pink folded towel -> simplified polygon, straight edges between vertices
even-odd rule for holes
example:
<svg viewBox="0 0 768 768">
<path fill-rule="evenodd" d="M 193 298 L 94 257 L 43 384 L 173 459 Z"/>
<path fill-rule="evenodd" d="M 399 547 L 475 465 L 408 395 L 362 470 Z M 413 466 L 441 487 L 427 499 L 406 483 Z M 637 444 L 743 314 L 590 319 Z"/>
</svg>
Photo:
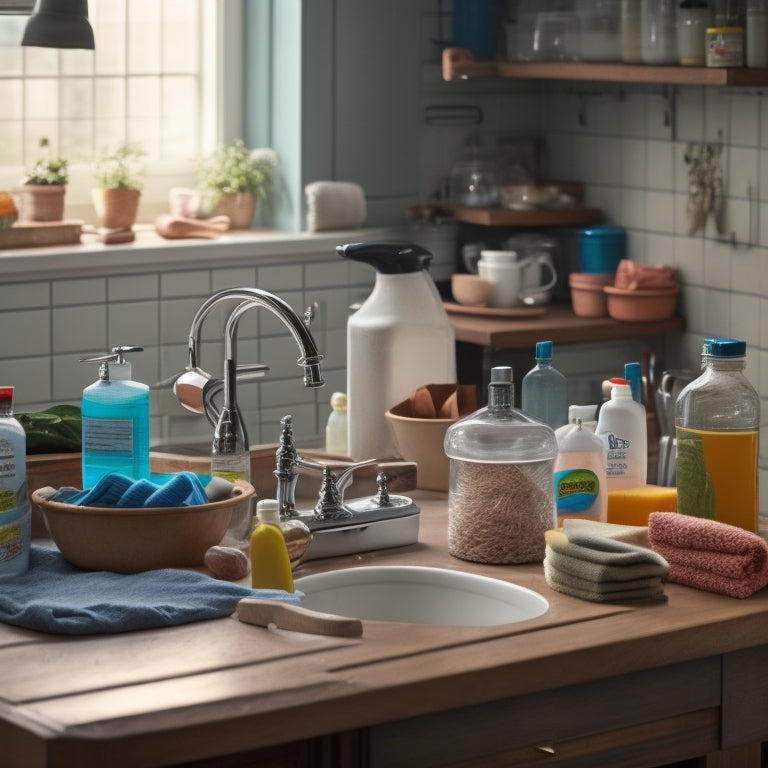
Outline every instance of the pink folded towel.
<svg viewBox="0 0 768 768">
<path fill-rule="evenodd" d="M 768 585 L 768 544 L 758 535 L 740 528 L 708 519 L 694 517 L 674 512 L 654 512 L 649 515 L 648 535 L 652 548 L 666 559 L 670 567 L 667 580 L 703 590 L 738 598 L 745 598 Z"/>
</svg>

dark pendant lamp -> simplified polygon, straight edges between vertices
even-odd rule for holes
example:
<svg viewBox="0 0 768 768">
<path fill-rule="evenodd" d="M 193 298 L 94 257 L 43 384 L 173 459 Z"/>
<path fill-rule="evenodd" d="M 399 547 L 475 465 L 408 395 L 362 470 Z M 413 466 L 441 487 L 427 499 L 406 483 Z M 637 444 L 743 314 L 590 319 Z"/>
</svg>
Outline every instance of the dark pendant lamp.
<svg viewBox="0 0 768 768">
<path fill-rule="evenodd" d="M 26 25 L 21 45 L 68 49 L 95 49 L 93 30 L 88 20 L 87 0 L 36 0 L 34 10 Z"/>
</svg>

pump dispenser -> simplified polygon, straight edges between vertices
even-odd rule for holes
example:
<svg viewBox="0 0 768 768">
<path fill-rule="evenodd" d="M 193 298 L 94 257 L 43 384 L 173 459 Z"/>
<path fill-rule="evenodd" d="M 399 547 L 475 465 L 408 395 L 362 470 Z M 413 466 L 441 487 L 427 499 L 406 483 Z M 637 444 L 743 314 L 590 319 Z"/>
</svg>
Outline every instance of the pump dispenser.
<svg viewBox="0 0 768 768">
<path fill-rule="evenodd" d="M 149 386 L 131 379 L 131 364 L 125 358 L 126 353 L 144 350 L 136 346 L 115 346 L 111 354 L 81 359 L 80 362 L 100 362 L 98 380 L 84 389 L 82 397 L 82 474 L 83 488 L 92 488 L 101 477 L 109 473 L 119 473 L 133 479 L 146 479 L 150 478 L 149 445 Z"/>
<path fill-rule="evenodd" d="M 397 455 L 393 436 L 385 417 L 386 411 L 406 398 L 418 387 L 429 384 L 456 383 L 456 373 L 454 332 L 435 285 L 427 271 L 432 255 L 426 250 L 408 241 L 350 243 L 336 248 L 340 256 L 372 266 L 377 272 L 373 290 L 365 302 L 348 320 L 347 335 L 348 454 L 355 460 L 392 457 Z"/>
</svg>

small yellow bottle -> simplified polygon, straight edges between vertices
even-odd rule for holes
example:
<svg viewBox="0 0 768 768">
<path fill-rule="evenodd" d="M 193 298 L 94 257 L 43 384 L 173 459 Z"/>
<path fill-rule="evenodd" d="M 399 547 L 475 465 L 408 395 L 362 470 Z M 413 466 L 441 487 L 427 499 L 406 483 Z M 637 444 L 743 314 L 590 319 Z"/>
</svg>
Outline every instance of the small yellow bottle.
<svg viewBox="0 0 768 768">
<path fill-rule="evenodd" d="M 250 554 L 252 587 L 256 589 L 278 589 L 294 593 L 294 587 L 291 567 L 284 535 L 279 525 L 279 505 L 275 499 L 263 499 L 258 502 L 256 511 L 257 521 L 250 538 Z"/>
</svg>

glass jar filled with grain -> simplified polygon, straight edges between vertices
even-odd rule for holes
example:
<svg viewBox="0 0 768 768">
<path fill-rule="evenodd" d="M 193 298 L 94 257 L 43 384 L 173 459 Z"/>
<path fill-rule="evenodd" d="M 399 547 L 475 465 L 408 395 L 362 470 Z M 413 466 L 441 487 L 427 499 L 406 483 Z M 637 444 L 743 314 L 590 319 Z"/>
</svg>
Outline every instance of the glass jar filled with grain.
<svg viewBox="0 0 768 768">
<path fill-rule="evenodd" d="M 514 391 L 512 368 L 504 366 L 492 368 L 486 406 L 459 420 L 448 428 L 443 446 L 450 461 L 448 542 L 451 555 L 469 561 L 496 564 L 542 562 L 545 550 L 545 531 L 557 526 L 553 488 L 553 470 L 558 448 L 554 432 L 548 425 L 513 407 Z"/>
</svg>

